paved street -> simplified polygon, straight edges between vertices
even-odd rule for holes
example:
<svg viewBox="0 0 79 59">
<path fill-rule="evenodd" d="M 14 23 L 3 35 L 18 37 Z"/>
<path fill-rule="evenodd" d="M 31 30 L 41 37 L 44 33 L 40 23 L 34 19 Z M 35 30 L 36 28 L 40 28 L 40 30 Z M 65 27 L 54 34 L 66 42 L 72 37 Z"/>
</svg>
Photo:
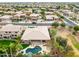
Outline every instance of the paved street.
<svg viewBox="0 0 79 59">
<path fill-rule="evenodd" d="M 62 16 L 63 16 L 64 16 L 64 21 L 66 25 L 70 26 L 74 26 L 78 25 L 78 24 L 71 20 L 67 17 L 65 16 L 60 14 L 62 13 L 58 12 L 56 12 Z"/>
<path fill-rule="evenodd" d="M 11 24 L 18 25 L 29 26 L 33 25 L 36 26 L 51 26 L 53 22 L 51 23 L 38 23 L 34 24 L 30 23 L 19 23 L 16 22 L 12 23 L 0 23 L 0 25 L 5 24 Z"/>
</svg>

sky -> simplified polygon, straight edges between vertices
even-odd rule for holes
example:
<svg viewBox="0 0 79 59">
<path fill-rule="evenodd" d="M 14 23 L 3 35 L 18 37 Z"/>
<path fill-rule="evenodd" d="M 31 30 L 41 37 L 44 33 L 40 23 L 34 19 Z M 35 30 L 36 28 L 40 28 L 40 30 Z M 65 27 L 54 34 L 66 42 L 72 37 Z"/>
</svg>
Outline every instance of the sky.
<svg viewBox="0 0 79 59">
<path fill-rule="evenodd" d="M 0 2 L 79 2 L 79 0 L 0 0 Z"/>
</svg>

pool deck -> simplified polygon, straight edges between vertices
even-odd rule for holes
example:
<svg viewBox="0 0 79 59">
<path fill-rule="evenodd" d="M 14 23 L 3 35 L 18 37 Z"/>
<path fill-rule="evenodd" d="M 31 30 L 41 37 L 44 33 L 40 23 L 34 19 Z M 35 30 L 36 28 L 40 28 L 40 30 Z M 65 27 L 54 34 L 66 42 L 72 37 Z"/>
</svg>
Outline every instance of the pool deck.
<svg viewBox="0 0 79 59">
<path fill-rule="evenodd" d="M 48 46 L 41 45 L 37 45 L 39 46 L 43 49 L 42 50 L 38 52 L 41 52 L 42 56 L 44 54 L 46 54 L 50 52 L 50 48 L 46 47 Z M 30 46 L 20 51 L 24 51 L 23 55 L 24 54 L 26 54 L 25 50 L 27 50 L 29 48 L 34 48 L 35 46 L 34 45 L 30 45 Z"/>
</svg>

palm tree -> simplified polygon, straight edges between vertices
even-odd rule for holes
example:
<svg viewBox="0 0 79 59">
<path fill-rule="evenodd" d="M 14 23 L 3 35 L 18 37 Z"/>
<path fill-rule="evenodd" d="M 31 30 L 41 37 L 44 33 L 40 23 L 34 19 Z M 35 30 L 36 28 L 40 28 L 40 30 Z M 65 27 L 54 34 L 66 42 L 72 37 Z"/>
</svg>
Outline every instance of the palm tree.
<svg viewBox="0 0 79 59">
<path fill-rule="evenodd" d="M 9 55 L 8 54 L 8 46 L 5 45 L 4 44 L 3 49 L 5 52 L 8 58 Z"/>
<path fill-rule="evenodd" d="M 57 30 L 56 29 L 52 29 L 51 32 L 51 33 L 54 38 L 57 32 Z"/>
<path fill-rule="evenodd" d="M 21 36 L 17 36 L 15 41 L 16 43 L 20 43 L 21 41 Z"/>
<path fill-rule="evenodd" d="M 11 56 L 13 56 L 13 52 L 14 54 L 13 49 L 15 45 L 15 43 L 10 43 L 9 48 L 10 48 L 10 52 Z"/>
<path fill-rule="evenodd" d="M 10 51 L 10 53 L 11 57 L 16 56 L 17 56 L 18 51 L 19 51 L 24 48 L 22 47 L 21 43 L 20 36 L 18 36 L 15 41 L 14 43 L 10 43 L 9 47 Z"/>
<path fill-rule="evenodd" d="M 7 56 L 8 58 L 8 53 L 7 49 L 8 47 L 4 45 L 0 45 L 0 51 L 4 52 Z"/>
<path fill-rule="evenodd" d="M 24 48 L 22 46 L 21 43 L 21 39 L 20 38 L 22 37 L 18 36 L 15 41 L 15 46 L 16 52 L 15 57 L 17 55 L 18 51 L 19 51 Z"/>
<path fill-rule="evenodd" d="M 56 38 L 57 30 L 55 29 L 51 29 L 53 30 L 50 30 L 52 41 L 52 45 L 55 46 Z"/>
</svg>

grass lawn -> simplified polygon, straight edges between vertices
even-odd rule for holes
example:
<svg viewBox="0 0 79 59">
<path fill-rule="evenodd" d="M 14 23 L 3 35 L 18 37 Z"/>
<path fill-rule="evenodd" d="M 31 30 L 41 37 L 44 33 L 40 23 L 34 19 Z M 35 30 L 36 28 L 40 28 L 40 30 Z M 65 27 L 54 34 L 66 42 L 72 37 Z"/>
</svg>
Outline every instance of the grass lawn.
<svg viewBox="0 0 79 59">
<path fill-rule="evenodd" d="M 15 43 L 15 41 L 9 40 L 0 40 L 0 45 L 4 45 L 9 46 L 11 42 L 12 43 Z M 23 49 L 29 46 L 28 44 L 22 44 Z"/>
<path fill-rule="evenodd" d="M 24 49 L 30 45 L 27 44 L 22 44 L 23 49 Z"/>
<path fill-rule="evenodd" d="M 9 46 L 11 42 L 12 43 L 15 43 L 15 41 L 9 40 L 0 40 L 0 45 L 5 45 Z"/>
</svg>

